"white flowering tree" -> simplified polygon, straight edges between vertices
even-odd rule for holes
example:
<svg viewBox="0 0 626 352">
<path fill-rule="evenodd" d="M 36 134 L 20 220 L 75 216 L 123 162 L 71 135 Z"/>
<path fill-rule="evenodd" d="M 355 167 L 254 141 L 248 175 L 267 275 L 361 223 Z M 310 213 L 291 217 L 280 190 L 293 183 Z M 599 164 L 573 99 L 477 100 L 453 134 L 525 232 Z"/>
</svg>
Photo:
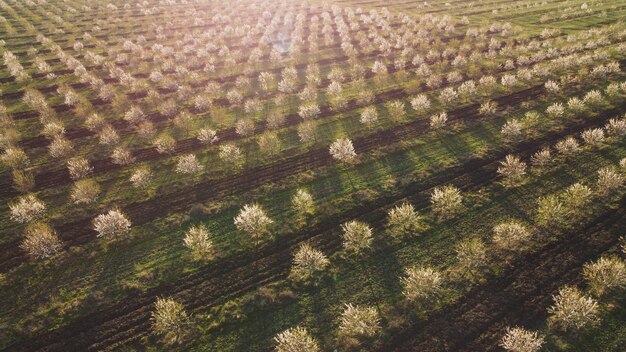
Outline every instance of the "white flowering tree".
<svg viewBox="0 0 626 352">
<path fill-rule="evenodd" d="M 114 149 L 112 154 L 111 157 L 113 163 L 119 165 L 128 165 L 134 162 L 135 160 L 131 153 L 127 148 L 120 146 L 119 146 Z"/>
<path fill-rule="evenodd" d="M 388 74 L 388 70 L 386 66 L 383 62 L 379 61 L 375 61 L 373 65 L 372 66 L 372 71 L 375 75 L 376 79 L 377 80 L 379 84 L 383 82 L 384 82 L 385 76 L 386 78 Z"/>
<path fill-rule="evenodd" d="M 36 258 L 47 258 L 52 256 L 62 249 L 62 242 L 52 227 L 46 223 L 36 222 L 27 227 L 24 238 L 19 246 L 31 257 Z"/>
<path fill-rule="evenodd" d="M 506 122 L 501 129 L 501 132 L 509 142 L 517 140 L 522 136 L 522 124 L 519 120 L 515 119 L 511 119 Z"/>
<path fill-rule="evenodd" d="M 500 162 L 500 166 L 497 170 L 498 174 L 503 177 L 503 184 L 507 187 L 513 187 L 521 184 L 523 181 L 526 174 L 526 163 L 522 162 L 519 157 L 509 154 L 504 158 L 506 159 Z"/>
<path fill-rule="evenodd" d="M 152 324 L 152 329 L 154 333 L 162 338 L 163 342 L 169 345 L 182 342 L 188 335 L 190 331 L 190 319 L 182 304 L 171 298 L 163 298 L 159 297 L 155 302 L 155 306 L 151 316 Z"/>
<path fill-rule="evenodd" d="M 241 209 L 239 213 L 234 219 L 234 223 L 238 230 L 245 232 L 251 236 L 257 243 L 262 238 L 270 235 L 269 227 L 273 222 L 266 214 L 260 205 L 255 203 L 247 204 Z"/>
<path fill-rule="evenodd" d="M 329 84 L 327 90 L 327 94 L 329 97 L 329 102 L 331 107 L 333 111 L 338 111 L 346 107 L 348 102 L 342 88 L 341 83 L 334 81 Z"/>
<path fill-rule="evenodd" d="M 560 141 L 555 144 L 555 147 L 557 151 L 561 156 L 566 157 L 572 156 L 580 151 L 580 146 L 577 140 L 573 137 L 568 137 Z"/>
<path fill-rule="evenodd" d="M 594 262 L 586 263 L 583 268 L 583 275 L 591 290 L 598 298 L 617 289 L 626 287 L 626 263 L 622 260 L 616 257 L 603 257 Z"/>
<path fill-rule="evenodd" d="M 329 150 L 333 158 L 342 163 L 347 164 L 351 162 L 356 158 L 356 153 L 352 141 L 346 138 L 340 138 L 333 142 L 330 147 Z"/>
<path fill-rule="evenodd" d="M 538 352 L 544 344 L 544 338 L 540 336 L 537 332 L 529 331 L 523 328 L 517 327 L 511 328 L 507 327 L 506 333 L 501 340 L 500 346 L 509 352 Z"/>
<path fill-rule="evenodd" d="M 46 210 L 45 204 L 34 195 L 30 194 L 22 197 L 15 202 L 9 205 L 10 210 L 11 214 L 10 219 L 19 223 L 27 223 L 40 218 L 45 214 Z"/>
<path fill-rule="evenodd" d="M 458 94 L 456 90 L 452 87 L 446 87 L 440 91 L 439 98 L 440 103 L 444 106 L 449 106 L 453 104 L 458 98 Z"/>
<path fill-rule="evenodd" d="M 575 115 L 579 114 L 585 111 L 586 107 L 585 102 L 582 100 L 576 97 L 572 97 L 568 100 L 567 104 L 567 108 L 571 114 Z"/>
<path fill-rule="evenodd" d="M 205 95 L 198 95 L 193 98 L 193 105 L 196 110 L 200 112 L 206 112 L 210 110 L 213 104 L 211 98 Z"/>
<path fill-rule="evenodd" d="M 163 154 L 171 154 L 175 152 L 176 146 L 176 141 L 170 134 L 164 133 L 155 139 L 154 143 L 153 143 L 158 153 Z"/>
<path fill-rule="evenodd" d="M 305 103 L 300 106 L 299 109 L 298 113 L 301 118 L 306 121 L 307 120 L 311 120 L 317 118 L 321 112 L 318 104 L 313 102 L 308 102 L 310 103 Z"/>
<path fill-rule="evenodd" d="M 278 110 L 273 110 L 268 113 L 267 118 L 267 128 L 273 130 L 274 130 L 278 129 L 284 125 L 285 119 L 285 115 L 282 111 Z"/>
<path fill-rule="evenodd" d="M 214 130 L 207 128 L 203 128 L 198 131 L 197 138 L 202 144 L 209 145 L 216 143 L 219 139 L 217 136 L 217 132 Z"/>
<path fill-rule="evenodd" d="M 433 211 L 439 220 L 445 220 L 456 216 L 462 209 L 462 196 L 459 189 L 451 185 L 447 185 L 442 187 L 438 187 L 434 189 L 431 195 L 431 206 Z"/>
<path fill-rule="evenodd" d="M 145 167 L 141 167 L 134 171 L 129 180 L 134 188 L 143 189 L 149 186 L 152 180 L 153 176 L 151 171 L 148 166 L 143 166 Z"/>
<path fill-rule="evenodd" d="M 604 143 L 605 137 L 604 131 L 600 128 L 594 128 L 583 131 L 581 134 L 583 140 L 588 146 L 595 147 L 599 146 L 603 141 Z"/>
<path fill-rule="evenodd" d="M 229 169 L 232 169 L 242 167 L 244 159 L 243 154 L 240 148 L 233 144 L 225 144 L 220 146 L 219 153 L 219 158 L 224 161 Z"/>
<path fill-rule="evenodd" d="M 567 216 L 569 213 L 562 200 L 556 195 L 548 195 L 540 198 L 538 202 L 536 219 L 537 223 L 547 229 L 559 228 L 565 225 Z"/>
<path fill-rule="evenodd" d="M 414 97 L 410 100 L 410 104 L 413 110 L 414 110 L 419 113 L 423 113 L 430 108 L 431 104 L 431 103 L 428 97 L 424 94 L 421 94 Z"/>
<path fill-rule="evenodd" d="M 292 204 L 297 216 L 300 221 L 304 220 L 305 218 L 314 214 L 315 210 L 315 206 L 313 198 L 311 194 L 307 190 L 303 189 L 298 189 L 292 198 Z"/>
<path fill-rule="evenodd" d="M 553 296 L 554 304 L 548 308 L 549 317 L 548 322 L 551 327 L 564 331 L 576 331 L 591 326 L 596 325 L 599 321 L 599 306 L 596 300 L 590 297 L 585 296 L 578 288 L 569 286 L 563 286 L 559 291 L 557 295 Z"/>
<path fill-rule="evenodd" d="M 131 223 L 128 219 L 124 213 L 117 209 L 113 209 L 108 211 L 108 213 L 99 215 L 95 218 L 93 222 L 94 230 L 98 233 L 96 237 L 106 237 L 119 236 L 125 234 L 129 232 L 131 228 Z"/>
<path fill-rule="evenodd" d="M 419 215 L 412 204 L 406 202 L 389 209 L 387 213 L 388 217 L 388 224 L 390 233 L 394 236 L 399 237 L 407 235 L 414 234 L 420 230 L 421 226 L 421 219 Z"/>
<path fill-rule="evenodd" d="M 389 113 L 391 120 L 395 122 L 400 122 L 406 119 L 405 103 L 403 101 L 399 100 L 394 100 L 385 104 L 386 107 Z"/>
<path fill-rule="evenodd" d="M 275 336 L 273 340 L 277 343 L 275 350 L 277 352 L 319 352 L 320 350 L 317 341 L 309 334 L 305 328 L 300 327 L 296 327 L 284 331 Z"/>
<path fill-rule="evenodd" d="M 119 135 L 115 129 L 114 128 L 114 127 L 109 124 L 107 124 L 98 132 L 98 136 L 100 144 L 106 146 L 112 146 L 116 145 L 119 141 L 120 139 Z"/>
<path fill-rule="evenodd" d="M 135 106 L 131 106 L 131 108 L 126 112 L 123 119 L 132 124 L 137 124 L 145 120 L 145 115 L 143 111 L 139 107 Z"/>
<path fill-rule="evenodd" d="M 549 117 L 554 118 L 558 118 L 563 116 L 565 112 L 565 109 L 562 103 L 553 103 L 553 104 L 547 107 L 546 109 L 546 113 Z"/>
<path fill-rule="evenodd" d="M 469 239 L 460 242 L 456 247 L 456 256 L 458 269 L 461 275 L 470 277 L 471 281 L 475 281 L 480 278 L 482 273 L 484 273 L 488 266 L 487 248 L 483 241 L 477 238 Z"/>
<path fill-rule="evenodd" d="M 608 195 L 618 190 L 623 186 L 624 182 L 624 176 L 615 171 L 615 169 L 611 167 L 606 167 L 598 170 L 597 189 L 598 193 L 603 196 Z"/>
<path fill-rule="evenodd" d="M 247 118 L 243 118 L 243 119 L 238 120 L 235 125 L 235 132 L 240 136 L 245 137 L 254 134 L 256 128 L 254 123 L 252 119 Z"/>
<path fill-rule="evenodd" d="M 547 92 L 548 91 L 550 93 L 555 94 L 559 92 L 560 91 L 560 87 L 558 83 L 552 80 L 549 80 L 545 82 L 544 86 Z"/>
<path fill-rule="evenodd" d="M 50 121 L 45 124 L 42 133 L 44 135 L 50 139 L 53 139 L 57 137 L 63 137 L 66 131 L 62 123 L 58 121 Z"/>
<path fill-rule="evenodd" d="M 370 126 L 378 120 L 378 113 L 375 107 L 374 106 L 370 106 L 363 109 L 360 116 L 360 122 L 368 126 Z"/>
<path fill-rule="evenodd" d="M 199 162 L 194 154 L 187 154 L 179 157 L 177 163 L 176 168 L 176 172 L 180 174 L 186 175 L 190 175 L 199 173 L 203 168 L 203 167 Z"/>
<path fill-rule="evenodd" d="M 381 331 L 380 318 L 377 310 L 373 307 L 368 307 L 356 306 L 349 303 L 345 305 L 345 306 L 340 318 L 340 323 L 338 331 L 340 337 L 344 337 L 356 339 L 363 338 L 373 337 Z"/>
<path fill-rule="evenodd" d="M 89 174 L 94 169 L 90 165 L 88 160 L 82 157 L 76 157 L 71 159 L 67 161 L 67 166 L 70 176 L 73 180 L 77 180 L 83 178 Z"/>
<path fill-rule="evenodd" d="M 309 243 L 304 243 L 297 250 L 294 257 L 290 277 L 298 281 L 304 281 L 313 277 L 318 273 L 324 271 L 329 266 L 330 262 L 326 256 L 321 251 L 314 248 Z"/>
<path fill-rule="evenodd" d="M 607 136 L 617 137 L 626 135 L 626 118 L 612 118 L 614 119 L 610 119 L 608 123 L 604 127 L 607 132 Z"/>
<path fill-rule="evenodd" d="M 498 248 L 511 251 L 518 251 L 527 248 L 532 238 L 532 233 L 521 223 L 517 221 L 507 221 L 494 226 L 493 231 L 493 242 Z"/>
<path fill-rule="evenodd" d="M 435 130 L 440 129 L 444 127 L 448 119 L 447 114 L 446 112 L 440 112 L 442 113 L 432 115 L 430 118 L 430 127 Z"/>
<path fill-rule="evenodd" d="M 4 152 L 0 156 L 0 161 L 6 165 L 14 169 L 21 169 L 26 167 L 29 163 L 29 159 L 26 153 L 21 148 L 12 146 L 4 149 Z"/>
<path fill-rule="evenodd" d="M 99 184 L 95 180 L 91 179 L 83 179 L 75 182 L 70 192 L 70 196 L 74 204 L 91 204 L 95 202 L 101 190 Z"/>
<path fill-rule="evenodd" d="M 430 267 L 411 267 L 405 269 L 405 275 L 401 279 L 403 287 L 403 293 L 405 297 L 409 302 L 416 303 L 420 305 L 431 303 L 439 298 L 443 289 L 443 279 L 441 273 Z"/>
<path fill-rule="evenodd" d="M 360 254 L 367 249 L 370 248 L 373 240 L 373 233 L 370 226 L 363 222 L 352 220 L 341 225 L 343 232 L 343 244 L 345 251 L 353 253 Z"/>
<path fill-rule="evenodd" d="M 549 147 L 545 147 L 535 153 L 531 157 L 531 164 L 534 169 L 539 172 L 543 172 L 553 161 L 553 158 L 551 150 Z"/>
<path fill-rule="evenodd" d="M 209 238 L 209 232 L 203 224 L 198 226 L 192 226 L 186 233 L 183 241 L 185 246 L 191 251 L 191 255 L 194 260 L 200 261 L 213 259 L 215 255 L 215 249 L 213 243 Z"/>
<path fill-rule="evenodd" d="M 48 146 L 49 154 L 54 158 L 64 158 L 68 156 L 74 150 L 72 142 L 66 138 L 62 136 L 56 136 Z"/>
</svg>

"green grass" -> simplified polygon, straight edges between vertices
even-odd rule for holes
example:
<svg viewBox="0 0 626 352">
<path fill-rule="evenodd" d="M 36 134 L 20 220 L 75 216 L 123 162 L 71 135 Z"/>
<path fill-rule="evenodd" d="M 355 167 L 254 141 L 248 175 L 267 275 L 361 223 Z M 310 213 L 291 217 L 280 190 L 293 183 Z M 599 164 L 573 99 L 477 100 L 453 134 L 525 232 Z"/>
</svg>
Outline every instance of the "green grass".
<svg viewBox="0 0 626 352">
<path fill-rule="evenodd" d="M 337 247 L 340 236 L 340 225 L 319 235 L 335 239 L 321 242 L 333 265 L 318 286 L 304 288 L 284 279 L 284 273 L 262 285 L 286 296 L 277 303 L 263 303 L 258 287 L 190 310 L 198 327 L 194 339 L 178 350 L 261 351 L 272 349 L 274 334 L 297 325 L 306 326 L 327 351 L 336 348 L 337 318 L 345 302 L 378 305 L 383 312 L 385 328 L 382 341 L 413 317 L 428 314 L 404 306 L 399 279 L 407 265 L 421 264 L 447 270 L 454 265 L 454 246 L 462 239 L 473 237 L 489 240 L 493 226 L 507 217 L 521 218 L 531 226 L 537 197 L 559 191 L 579 180 L 592 185 L 598 168 L 614 164 L 626 155 L 624 141 L 597 150 L 587 151 L 543 175 L 530 177 L 526 185 L 506 191 L 496 181 L 464 193 L 467 209 L 460 217 L 440 224 L 434 221 L 424 194 L 405 194 L 403 190 L 449 171 L 474 157 L 487 157 L 506 147 L 499 130 L 507 119 L 521 118 L 526 110 L 544 111 L 551 102 L 564 97 L 539 97 L 527 107 L 517 107 L 497 118 L 460 124 L 441 132 L 429 132 L 410 140 L 395 141 L 359 157 L 359 163 L 349 168 L 327 165 L 263 185 L 244 193 L 232 192 L 211 201 L 200 200 L 206 212 L 199 214 L 190 206 L 134 227 L 129 237 L 113 240 L 94 239 L 66 251 L 53 260 L 23 263 L 2 276 L 0 284 L 5 293 L 0 300 L 0 336 L 4 344 L 29 339 L 43 331 L 63 327 L 88 314 L 162 286 L 176 283 L 187 275 L 208 272 L 220 262 L 255 252 L 254 242 L 234 228 L 233 219 L 243 204 L 253 201 L 261 203 L 275 222 L 275 239 L 262 246 L 277 244 L 302 231 L 294 223 L 291 197 L 299 187 L 309 189 L 314 196 L 318 213 L 307 228 L 337 217 L 341 212 L 383 199 L 414 201 L 424 216 L 428 228 L 422 234 L 397 241 L 388 240 L 379 211 L 362 215 L 362 220 L 372 222 L 376 238 L 373 252 L 359 259 L 346 258 Z M 114 205 L 124 206 L 166 195 L 193 193 L 198 181 L 228 177 L 228 172 L 217 156 L 217 146 L 194 151 L 207 169 L 193 181 L 173 174 L 177 157 L 165 156 L 146 163 L 155 172 L 155 185 L 145 192 L 131 189 L 128 181 L 134 165 L 94 176 L 104 190 L 95 207 L 78 207 L 68 204 L 70 183 L 37 192 L 50 208 L 48 219 L 58 226 L 79 218 L 90 218 Z M 596 14 L 542 24 L 539 19 L 546 13 L 555 14 L 563 3 L 553 1 L 526 8 L 520 3 L 503 1 L 446 6 L 444 0 L 432 2 L 432 7 L 410 10 L 412 16 L 440 9 L 457 19 L 469 12 L 490 10 L 470 17 L 470 26 L 488 26 L 494 21 L 510 21 L 516 28 L 514 37 L 540 34 L 544 27 L 557 28 L 567 35 L 618 23 L 623 16 L 622 2 L 593 4 L 593 11 L 609 10 L 605 17 Z M 337 136 L 367 137 L 371 132 L 358 121 L 361 108 L 337 114 L 318 122 L 318 138 L 313 146 L 301 146 L 294 126 L 277 131 L 282 143 L 281 154 L 272 160 L 258 156 L 257 135 L 236 142 L 249 157 L 245 167 L 276 164 L 289 157 L 301 155 L 309 148 L 326 148 Z M 22 15 L 40 31 L 62 27 L 69 33 L 48 36 L 68 47 L 89 27 L 78 18 L 96 18 L 95 12 L 69 14 L 57 3 L 34 8 L 13 4 L 0 10 L 2 16 L 12 19 Z M 606 316 L 600 328 L 587 332 L 558 351 L 617 351 L 625 342 L 623 299 Z M 119 51 L 126 36 L 172 17 L 183 19 L 185 6 L 175 4 L 169 12 L 152 17 L 124 17 L 120 23 L 105 25 L 101 40 L 93 41 L 95 53 L 106 53 L 108 41 L 117 40 L 112 48 Z M 186 131 L 176 130 L 168 120 L 157 124 L 158 134 L 167 132 L 179 139 L 192 137 L 200 127 L 228 128 L 245 115 L 241 109 L 216 108 L 209 114 L 200 114 Z M 199 222 L 206 225 L 221 256 L 211 264 L 193 263 L 182 241 L 186 229 Z M 394 73 L 381 85 L 374 79 L 365 80 L 364 86 L 376 93 L 398 88 L 414 93 L 424 79 Z M 98 145 L 97 136 L 74 140 L 75 152 L 92 160 L 108 158 L 111 151 Z M 10 243 L 19 239 L 23 230 L 8 219 L 8 199 L 0 203 L 0 244 Z M 499 64 L 524 52 L 519 49 L 495 60 L 481 60 L 460 70 L 469 78 L 478 80 L 481 72 L 493 72 Z M 44 147 L 27 151 L 37 171 L 64 170 L 64 164 L 51 158 Z M 120 106 L 88 107 L 89 112 L 99 112 L 108 122 L 119 120 L 131 104 L 119 86 Z M 2 85 L 3 93 L 79 81 L 69 74 L 51 81 L 36 80 L 25 85 L 13 82 Z M 35 117 L 15 123 L 22 139 L 39 136 L 42 125 Z M 566 89 L 565 95 L 573 96 L 623 79 L 623 75 Z M 37 44 L 32 38 L 9 37 L 6 47 L 18 54 Z M 453 40 L 447 44 L 438 39 L 418 53 L 475 44 L 475 40 Z M 76 110 L 58 115 L 67 128 L 82 127 L 84 116 Z M 302 55 L 298 62 L 330 59 L 343 55 L 340 49 L 325 49 L 312 56 Z M 540 119 L 533 137 L 558 131 L 561 121 Z M 130 132 L 121 133 L 121 144 L 136 149 L 151 145 Z M 582 121 L 623 102 L 620 97 L 580 118 L 567 118 L 562 124 Z M 147 350 L 169 350 L 143 330 L 140 343 Z M 447 291 L 441 306 L 461 297 L 469 286 L 460 284 Z M 384 106 L 377 105 L 380 121 L 374 129 L 386 130 L 394 127 Z M 242 73 L 243 64 L 230 69 L 202 75 L 211 79 Z M 30 110 L 21 100 L 5 100 L 11 114 Z M 77 21 L 60 26 L 46 15 L 46 10 Z M 150 73 L 153 63 L 127 66 L 131 73 Z M 49 105 L 61 104 L 63 99 L 55 92 L 45 94 Z M 355 97 L 362 88 L 350 83 L 344 87 L 347 96 Z M 393 12 L 413 4 L 394 1 L 385 4 Z M 548 40 L 556 49 L 568 44 L 564 36 Z M 190 306 L 203 292 L 188 292 L 183 297 Z M 163 43 L 173 46 L 180 38 L 173 29 Z M 596 205 L 589 208 L 589 218 L 602 215 L 603 205 Z M 82 99 L 94 98 L 97 93 L 90 88 L 78 91 Z M 616 44 L 606 48 L 613 59 L 622 59 Z M 408 121 L 428 118 L 429 114 L 415 115 L 407 105 Z M 325 78 L 336 63 L 321 65 L 321 77 Z M 453 69 L 447 64 L 436 64 L 433 70 L 445 73 Z M 253 67 L 260 72 L 277 66 L 266 62 Z M 298 99 L 294 97 L 286 112 L 297 113 Z M 26 33 L 25 26 L 11 22 L 20 35 Z M 436 102 L 430 112 L 450 109 Z M 158 107 L 140 102 L 147 114 Z M 9 180 L 10 170 L 2 165 L 0 174 Z M 370 57 L 360 63 L 369 68 L 376 58 Z M 328 104 L 324 93 L 320 90 L 319 105 Z M 559 70 L 553 78 L 577 71 Z M 48 52 L 39 56 L 47 60 L 57 56 Z M 264 112 L 273 108 L 273 104 L 264 100 Z M 8 77 L 8 69 L 1 67 L 0 78 Z M 584 1 L 576 0 L 566 6 L 579 7 Z M 106 75 L 105 68 L 92 72 L 100 77 Z M 63 63 L 52 63 L 53 69 L 65 69 Z M 182 110 L 191 106 L 191 101 L 180 102 Z M 494 276 L 499 273 L 499 263 L 493 263 Z M 466 25 L 457 27 L 457 33 L 465 33 Z M 33 60 L 28 57 L 19 57 L 22 64 Z M 353 0 L 341 2 L 365 7 Z M 337 65 L 347 70 L 350 64 L 343 62 Z M 435 102 L 438 91 L 431 92 L 431 100 Z M 78 6 L 82 1 L 70 1 L 69 5 Z M 259 121 L 265 117 L 260 114 L 251 118 Z M 259 88 L 254 84 L 247 97 Z M 206 5 L 211 12 L 218 5 Z M 471 101 L 484 101 L 482 96 Z"/>
</svg>

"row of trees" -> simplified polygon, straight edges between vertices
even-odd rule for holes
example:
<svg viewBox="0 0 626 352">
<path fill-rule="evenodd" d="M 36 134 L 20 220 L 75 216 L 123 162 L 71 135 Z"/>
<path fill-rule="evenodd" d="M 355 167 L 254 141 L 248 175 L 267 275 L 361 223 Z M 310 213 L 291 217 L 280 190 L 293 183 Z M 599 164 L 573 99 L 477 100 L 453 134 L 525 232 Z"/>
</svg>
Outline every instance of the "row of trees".
<svg viewBox="0 0 626 352">
<path fill-rule="evenodd" d="M 537 222 L 546 226 L 565 223 L 567 218 L 582 213 L 585 205 L 592 200 L 593 191 L 590 187 L 576 183 L 561 194 L 550 195 L 540 199 L 537 214 Z M 239 230 L 248 233 L 257 244 L 262 240 L 272 237 L 268 227 L 273 223 L 259 204 L 247 204 L 240 212 L 234 222 Z M 431 208 L 435 217 L 440 220 L 445 220 L 455 216 L 463 209 L 461 191 L 451 185 L 434 188 L 431 197 Z M 47 257 L 61 248 L 60 241 L 49 226 L 36 225 L 26 231 L 28 241 L 38 243 L 38 250 L 31 243 L 27 252 L 35 257 Z M 30 194 L 10 205 L 11 219 L 19 223 L 33 223 L 45 217 L 46 205 L 34 195 Z M 130 222 L 120 210 L 112 210 L 107 214 L 102 214 L 95 219 L 94 226 L 99 236 L 121 235 L 130 229 Z M 366 225 L 355 221 L 343 224 L 344 234 L 344 245 L 347 250 L 359 252 L 371 244 L 371 229 Z M 396 234 L 419 228 L 419 217 L 411 205 L 405 204 L 391 210 L 389 216 L 389 224 L 396 229 L 391 232 Z M 526 174 L 526 163 L 516 156 L 508 155 L 502 162 L 497 171 L 503 178 L 503 183 L 508 187 L 519 185 L 523 181 Z M 613 168 L 604 168 L 598 171 L 597 189 L 596 194 L 600 196 L 608 195 L 621 188 L 625 178 Z M 211 259 L 213 250 L 207 232 L 198 230 L 190 233 L 185 244 L 192 249 L 196 258 L 206 257 Z M 72 198 L 76 204 L 92 202 L 99 192 L 99 186 L 91 180 L 77 180 L 72 191 Z M 330 154 L 338 161 L 345 164 L 353 162 L 357 155 L 350 139 L 338 139 L 329 148 Z M 301 220 L 312 214 L 314 210 L 313 196 L 305 190 L 299 189 L 292 199 L 296 213 Z M 554 162 L 549 148 L 544 148 L 533 155 L 530 160 L 534 167 L 544 170 Z M 512 238 L 517 243 L 524 243 L 529 235 L 522 231 L 515 231 L 515 226 L 510 225 L 502 241 L 495 237 L 495 242 L 503 242 L 505 247 L 513 247 Z M 626 134 L 626 119 L 611 119 L 605 128 L 609 137 L 618 138 Z M 556 143 L 556 150 L 566 158 L 579 150 L 578 142 L 569 137 Z M 177 167 L 181 171 L 195 173 L 202 167 L 193 155 L 181 157 Z M 151 176 L 150 169 L 138 169 L 130 178 L 136 187 L 144 187 L 150 182 Z M 72 175 L 79 179 L 90 171 L 84 160 L 73 159 Z M 587 134 L 596 130 L 589 130 L 582 133 L 584 141 Z M 598 146 L 598 141 L 594 140 L 592 146 Z M 603 135 L 601 141 L 608 142 Z"/>
<path fill-rule="evenodd" d="M 555 163 L 555 159 L 559 158 L 564 159 L 570 158 L 582 151 L 583 146 L 590 148 L 597 148 L 612 142 L 620 140 L 626 133 L 626 118 L 615 118 L 610 120 L 603 128 L 593 128 L 586 130 L 581 133 L 581 138 L 584 144 L 581 146 L 580 142 L 573 136 L 567 137 L 555 143 L 554 148 L 558 154 L 554 155 L 552 147 L 545 147 L 533 154 L 530 159 L 530 163 L 534 171 L 539 174 L 545 172 L 549 167 Z M 511 155 L 507 155 L 496 172 L 502 177 L 502 183 L 507 187 L 513 187 L 521 185 L 526 179 L 528 165 L 517 156 Z M 618 174 L 608 169 L 603 169 L 600 174 L 600 178 L 598 182 L 599 194 L 606 194 L 619 187 L 620 183 Z"/>
</svg>

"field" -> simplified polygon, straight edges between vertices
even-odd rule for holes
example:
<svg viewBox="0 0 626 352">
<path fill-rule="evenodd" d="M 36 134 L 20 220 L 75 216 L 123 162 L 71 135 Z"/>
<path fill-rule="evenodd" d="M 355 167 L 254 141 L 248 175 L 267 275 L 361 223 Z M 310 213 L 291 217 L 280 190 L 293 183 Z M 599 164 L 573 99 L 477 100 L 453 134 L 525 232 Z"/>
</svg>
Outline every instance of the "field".
<svg viewBox="0 0 626 352">
<path fill-rule="evenodd" d="M 501 0 L 450 1 L 363 0 L 301 1 L 233 0 L 102 1 L 0 0 L 0 341 L 0 351 L 556 351 L 626 351 L 626 0 Z"/>
</svg>

